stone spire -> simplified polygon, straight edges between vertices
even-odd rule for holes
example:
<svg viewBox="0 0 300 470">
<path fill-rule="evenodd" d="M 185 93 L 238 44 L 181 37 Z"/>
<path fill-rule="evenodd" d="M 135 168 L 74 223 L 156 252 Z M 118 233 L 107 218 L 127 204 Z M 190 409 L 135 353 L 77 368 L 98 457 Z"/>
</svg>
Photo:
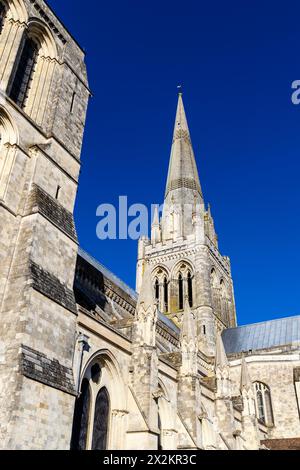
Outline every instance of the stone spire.
<svg viewBox="0 0 300 470">
<path fill-rule="evenodd" d="M 132 335 L 132 356 L 131 360 L 132 370 L 132 387 L 134 395 L 142 411 L 147 424 L 147 429 L 141 432 L 142 440 L 146 449 L 153 445 L 153 435 L 157 434 L 158 412 L 158 408 L 154 396 L 158 389 L 158 359 L 156 343 L 156 327 L 158 315 L 158 310 L 154 298 L 151 277 L 151 269 L 149 264 L 145 263 L 143 276 L 134 321 Z"/>
<path fill-rule="evenodd" d="M 201 187 L 197 168 L 182 98 L 182 94 L 179 94 L 175 123 L 166 188 L 163 214 L 162 219 L 162 241 L 174 240 L 174 242 L 182 240 L 193 234 L 201 229 L 198 222 L 196 230 L 195 219 L 195 203 L 198 208 L 198 216 L 202 211 L 204 214 L 204 205 Z"/>
<path fill-rule="evenodd" d="M 247 390 L 251 389 L 252 385 L 251 379 L 249 373 L 248 367 L 246 362 L 245 357 L 242 358 L 241 371 L 241 382 L 240 387 L 241 393 L 243 390 Z"/>
<path fill-rule="evenodd" d="M 154 299 L 150 266 L 146 263 L 141 288 L 137 304 L 134 325 L 134 331 L 133 335 L 135 344 L 146 345 L 151 347 L 155 347 L 156 330 L 156 326 L 158 315 L 158 309 Z"/>
<path fill-rule="evenodd" d="M 199 177 L 193 150 L 186 116 L 183 103 L 182 94 L 180 93 L 179 95 L 173 138 L 171 153 L 165 198 L 166 198 L 171 191 L 182 188 L 186 188 L 198 192 L 201 196 L 202 194 Z"/>
<path fill-rule="evenodd" d="M 216 346 L 216 350 L 215 367 L 219 369 L 224 369 L 228 367 L 228 361 L 225 350 L 224 345 L 221 334 L 220 333 L 217 337 Z"/>
<path fill-rule="evenodd" d="M 154 306 L 154 300 L 150 268 L 148 264 L 145 266 L 145 270 L 143 275 L 142 284 L 139 297 L 138 300 L 137 310 L 142 307 L 144 311 L 146 311 Z"/>
<path fill-rule="evenodd" d="M 240 388 L 242 399 L 243 406 L 242 413 L 242 424 L 243 436 L 244 440 L 247 444 L 247 449 L 252 450 L 257 450 L 260 446 L 260 440 L 257 420 L 256 415 L 255 398 L 251 380 L 247 363 L 243 355 L 241 363 L 241 377 Z"/>
<path fill-rule="evenodd" d="M 182 347 L 184 343 L 185 344 L 190 344 L 190 345 L 194 344 L 196 348 L 197 340 L 197 335 L 196 320 L 194 314 L 191 310 L 188 299 L 187 297 L 185 300 L 185 306 L 182 321 L 182 323 L 180 335 L 180 343 Z"/>
</svg>

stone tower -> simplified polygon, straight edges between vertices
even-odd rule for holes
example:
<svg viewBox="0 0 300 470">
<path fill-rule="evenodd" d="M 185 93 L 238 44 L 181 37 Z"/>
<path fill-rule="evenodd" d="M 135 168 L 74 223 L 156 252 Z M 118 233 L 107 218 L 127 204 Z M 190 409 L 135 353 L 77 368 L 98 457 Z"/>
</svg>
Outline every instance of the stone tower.
<svg viewBox="0 0 300 470">
<path fill-rule="evenodd" d="M 196 317 L 199 349 L 209 355 L 215 355 L 216 333 L 228 327 L 234 327 L 236 323 L 235 305 L 229 258 L 221 255 L 218 248 L 218 241 L 210 208 L 206 209 L 182 98 L 182 94 L 179 94 L 168 175 L 162 217 L 155 211 L 150 240 L 144 237 L 139 242 L 137 269 L 137 291 L 140 292 L 143 272 L 147 263 L 151 266 L 153 291 L 160 310 L 180 326 L 185 310 L 185 297 Z"/>
<path fill-rule="evenodd" d="M 83 51 L 43 0 L 0 0 L 0 137 L 0 387 L 0 447 L 8 449 L 42 449 L 69 448 L 71 435 L 75 390 L 72 370 L 77 310 L 73 292 L 73 284 L 78 245 L 73 216 L 73 211 L 80 167 L 80 154 L 89 92 Z M 59 420 L 59 433 L 53 424 Z"/>
</svg>

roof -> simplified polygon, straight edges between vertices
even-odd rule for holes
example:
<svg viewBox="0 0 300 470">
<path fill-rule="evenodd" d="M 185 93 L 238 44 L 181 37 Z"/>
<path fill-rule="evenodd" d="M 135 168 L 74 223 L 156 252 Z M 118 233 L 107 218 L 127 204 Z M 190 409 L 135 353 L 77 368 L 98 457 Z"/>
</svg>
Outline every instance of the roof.
<svg viewBox="0 0 300 470">
<path fill-rule="evenodd" d="M 108 279 L 111 281 L 130 296 L 136 301 L 138 300 L 138 294 L 124 282 L 114 274 L 107 268 L 81 248 L 79 247 L 78 251 L 78 255 L 100 272 Z M 177 334 L 179 333 L 179 329 L 170 319 L 166 317 L 163 313 L 159 312 L 159 318 L 164 324 L 170 328 Z"/>
<path fill-rule="evenodd" d="M 283 438 L 281 439 L 271 439 L 263 440 L 262 439 L 261 444 L 266 446 L 268 450 L 300 450 L 300 438 Z"/>
<path fill-rule="evenodd" d="M 107 268 L 81 248 L 79 248 L 78 251 L 78 255 L 80 256 L 86 261 L 99 271 L 108 279 L 113 282 L 113 283 L 119 287 L 136 301 L 137 301 L 138 297 L 138 294 L 124 282 L 114 274 Z"/>
<path fill-rule="evenodd" d="M 226 353 L 229 354 L 244 352 L 251 350 L 256 350 L 272 348 L 287 345 L 296 344 L 300 344 L 300 316 L 293 316 L 264 322 L 251 324 L 225 330 L 222 335 Z"/>
</svg>

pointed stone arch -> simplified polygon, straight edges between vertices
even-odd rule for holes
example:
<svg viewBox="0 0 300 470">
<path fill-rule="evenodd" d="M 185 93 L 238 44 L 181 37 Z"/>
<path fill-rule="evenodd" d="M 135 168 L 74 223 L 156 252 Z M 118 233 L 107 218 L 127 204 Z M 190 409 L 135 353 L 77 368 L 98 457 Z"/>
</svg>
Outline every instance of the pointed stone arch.
<svg viewBox="0 0 300 470">
<path fill-rule="evenodd" d="M 126 389 L 125 385 L 118 362 L 114 355 L 108 349 L 95 351 L 97 352 L 90 356 L 83 369 L 81 376 L 81 384 L 84 380 L 88 381 L 90 388 L 90 399 L 91 403 L 89 413 L 89 425 L 87 433 L 87 441 L 86 448 L 90 449 L 101 444 L 108 449 L 122 449 L 125 441 L 125 423 L 127 412 Z M 106 423 L 101 423 L 96 415 L 99 411 L 106 420 Z M 94 430 L 96 426 L 101 435 L 96 438 Z M 103 407 L 99 401 L 101 397 L 106 399 Z M 77 431 L 73 429 L 73 434 Z"/>
<path fill-rule="evenodd" d="M 24 32 L 27 27 L 28 19 L 28 13 L 23 0 L 1 0 L 5 8 L 5 15 L 2 26 L 0 37 L 0 80 L 2 91 L 6 92 L 8 87 L 9 81 L 17 59 L 19 48 Z"/>
<path fill-rule="evenodd" d="M 174 295 L 176 299 L 176 307 L 177 311 L 183 311 L 184 307 L 185 298 L 188 297 L 189 301 L 190 307 L 192 307 L 194 302 L 195 282 L 195 272 L 193 264 L 188 260 L 184 260 L 179 261 L 173 268 L 172 273 L 172 279 L 173 289 Z"/>
<path fill-rule="evenodd" d="M 171 450 L 177 448 L 177 441 L 176 420 L 176 414 L 174 409 L 171 403 L 167 388 L 161 379 L 159 377 L 158 384 L 159 397 L 158 400 L 158 425 L 160 433 L 159 438 L 159 443 L 158 448 L 161 450 Z"/>
<path fill-rule="evenodd" d="M 169 285 L 170 283 L 170 273 L 168 268 L 163 265 L 157 265 L 153 270 L 151 275 L 154 292 L 154 299 L 158 302 L 159 310 L 162 312 L 167 313 L 169 309 L 170 293 Z"/>
<path fill-rule="evenodd" d="M 51 89 L 51 84 L 53 79 L 54 71 L 58 64 L 57 58 L 58 54 L 57 47 L 51 31 L 45 24 L 36 18 L 31 18 L 28 23 L 28 27 L 26 33 L 27 38 L 33 40 L 38 46 L 38 54 L 30 88 L 24 110 L 38 125 L 42 125 Z"/>
<path fill-rule="evenodd" d="M 224 280 L 223 276 L 220 281 L 220 292 L 221 312 L 221 316 L 224 323 L 229 326 L 230 324 L 230 303 L 229 288 L 228 283 Z"/>
<path fill-rule="evenodd" d="M 45 114 L 50 95 L 53 76 L 55 68 L 58 63 L 57 59 L 58 53 L 56 44 L 53 36 L 48 26 L 36 18 L 30 18 L 20 41 L 18 48 L 18 53 L 15 59 L 14 67 L 11 73 L 8 88 L 8 93 L 12 100 L 19 106 L 40 126 L 43 124 Z"/>
</svg>

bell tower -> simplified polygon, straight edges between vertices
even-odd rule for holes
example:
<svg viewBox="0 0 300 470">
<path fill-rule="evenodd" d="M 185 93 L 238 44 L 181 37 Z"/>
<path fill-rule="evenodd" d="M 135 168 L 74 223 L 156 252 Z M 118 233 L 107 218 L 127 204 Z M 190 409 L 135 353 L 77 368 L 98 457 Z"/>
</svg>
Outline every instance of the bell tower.
<svg viewBox="0 0 300 470">
<path fill-rule="evenodd" d="M 83 51 L 43 0 L 1 0 L 0 43 L 0 248 L 0 447 L 7 449 L 69 449 L 74 403 L 76 393 L 72 371 L 77 312 L 73 286 L 78 244 L 73 216 L 80 166 L 80 156 L 89 92 Z"/>
<path fill-rule="evenodd" d="M 234 297 L 229 258 L 222 256 L 218 248 L 218 240 L 210 207 L 206 208 L 201 187 L 198 171 L 182 97 L 180 92 L 177 107 L 162 217 L 160 219 L 157 209 L 155 212 L 150 239 L 143 237 L 139 242 L 137 270 L 137 291 L 139 292 L 145 263 L 151 265 L 153 291 L 160 310 L 164 313 L 176 324 L 180 327 L 187 305 L 196 315 L 199 349 L 209 355 L 215 355 L 216 332 L 225 328 L 236 325 Z"/>
</svg>

